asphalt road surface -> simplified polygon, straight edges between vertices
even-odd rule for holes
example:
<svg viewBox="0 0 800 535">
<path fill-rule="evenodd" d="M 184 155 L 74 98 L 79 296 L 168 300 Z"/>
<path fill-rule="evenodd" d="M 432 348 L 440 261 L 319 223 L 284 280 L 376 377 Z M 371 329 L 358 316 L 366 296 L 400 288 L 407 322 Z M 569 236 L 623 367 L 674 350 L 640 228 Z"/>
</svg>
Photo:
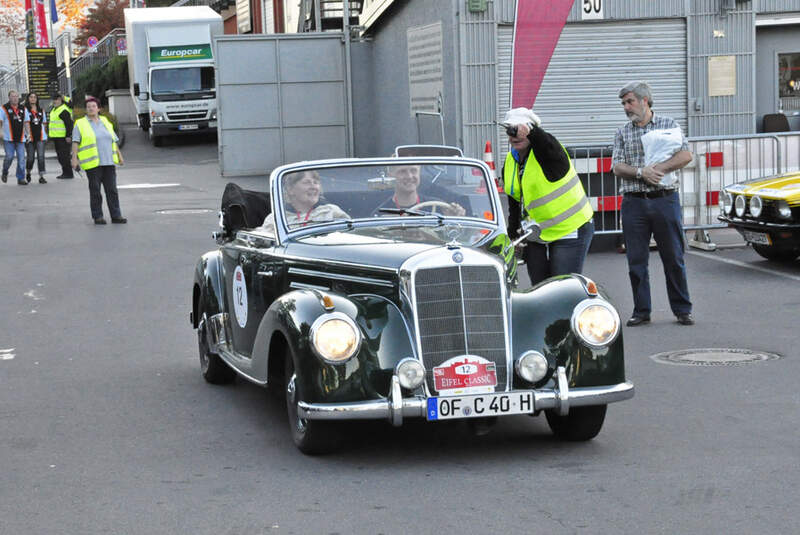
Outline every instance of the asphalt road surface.
<svg viewBox="0 0 800 535">
<path fill-rule="evenodd" d="M 214 139 L 182 140 L 159 149 L 149 146 L 142 134 L 130 129 L 124 151 L 127 164 L 118 171 L 122 209 L 130 224 L 94 226 L 89 213 L 87 185 L 84 178 L 18 187 L 12 180 L 0 190 L 0 534 L 191 534 L 618 533 L 798 533 L 800 415 L 798 320 L 800 316 L 800 263 L 774 266 L 743 247 L 686 255 L 696 326 L 678 326 L 668 309 L 660 260 L 652 253 L 653 324 L 624 330 L 628 377 L 637 385 L 634 399 L 610 406 L 601 435 L 589 443 L 560 443 L 552 437 L 543 418 L 513 417 L 501 421 L 488 436 L 475 437 L 463 423 L 431 425 L 417 421 L 396 429 L 382 422 L 348 426 L 349 438 L 341 453 L 307 458 L 296 450 L 289 436 L 283 407 L 263 390 L 242 381 L 221 388 L 205 384 L 199 372 L 195 333 L 189 325 L 192 274 L 197 257 L 216 246 L 210 237 L 226 179 L 220 177 Z M 656 362 L 651 356 L 660 352 L 705 348 L 747 349 L 779 354 L 780 359 L 743 365 L 683 366 Z M 610 293 L 624 320 L 632 310 L 625 257 L 612 251 L 591 253 L 585 271 Z M 236 180 L 245 187 L 264 187 L 266 176 Z"/>
</svg>

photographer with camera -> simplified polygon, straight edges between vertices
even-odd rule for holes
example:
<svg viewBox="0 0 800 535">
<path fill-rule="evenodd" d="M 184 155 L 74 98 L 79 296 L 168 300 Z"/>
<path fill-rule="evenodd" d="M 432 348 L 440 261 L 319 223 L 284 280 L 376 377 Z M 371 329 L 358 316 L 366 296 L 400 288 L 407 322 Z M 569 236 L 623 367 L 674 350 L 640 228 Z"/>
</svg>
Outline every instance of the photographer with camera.
<svg viewBox="0 0 800 535">
<path fill-rule="evenodd" d="M 532 110 L 525 108 L 513 108 L 506 113 L 501 125 L 505 127 L 511 147 L 502 169 L 505 190 L 509 197 L 508 231 L 510 238 L 521 245 L 521 256 L 525 261 L 532 286 L 552 276 L 571 273 L 580 273 L 594 233 L 593 210 L 567 152 L 555 137 L 541 128 L 541 120 Z"/>
</svg>

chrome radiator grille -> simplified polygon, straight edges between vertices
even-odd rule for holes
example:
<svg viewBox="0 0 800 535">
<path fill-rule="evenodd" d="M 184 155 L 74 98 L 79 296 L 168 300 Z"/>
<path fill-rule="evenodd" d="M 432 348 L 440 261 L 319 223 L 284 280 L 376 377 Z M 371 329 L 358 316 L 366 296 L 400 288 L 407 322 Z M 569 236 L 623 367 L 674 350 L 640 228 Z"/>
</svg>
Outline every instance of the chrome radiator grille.
<svg viewBox="0 0 800 535">
<path fill-rule="evenodd" d="M 175 112 L 167 113 L 167 118 L 170 120 L 190 120 L 205 119 L 207 115 L 206 110 L 201 112 Z"/>
<path fill-rule="evenodd" d="M 430 392 L 435 393 L 433 379 L 433 368 L 439 366 L 450 358 L 467 354 L 480 356 L 496 364 L 497 392 L 505 389 L 507 375 L 506 362 L 505 332 L 502 296 L 498 272 L 492 266 L 454 266 L 441 268 L 421 269 L 416 272 L 414 282 L 419 332 L 423 361 L 427 371 L 427 380 Z"/>
</svg>

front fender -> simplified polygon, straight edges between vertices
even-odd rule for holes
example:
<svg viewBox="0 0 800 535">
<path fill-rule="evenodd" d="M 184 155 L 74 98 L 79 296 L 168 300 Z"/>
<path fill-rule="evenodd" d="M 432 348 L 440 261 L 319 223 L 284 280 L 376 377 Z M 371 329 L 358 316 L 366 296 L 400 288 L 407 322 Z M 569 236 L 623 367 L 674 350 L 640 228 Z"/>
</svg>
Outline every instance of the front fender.
<svg viewBox="0 0 800 535">
<path fill-rule="evenodd" d="M 225 295 L 222 262 L 222 257 L 218 250 L 205 253 L 196 264 L 194 275 L 193 294 L 193 327 L 196 329 L 204 312 L 208 317 L 225 312 Z"/>
<path fill-rule="evenodd" d="M 395 365 L 402 358 L 415 356 L 406 324 L 400 311 L 391 301 L 383 297 L 369 294 L 346 296 L 332 292 L 324 292 L 333 299 L 334 310 L 345 314 L 355 322 L 362 335 L 362 343 L 355 357 L 342 364 L 331 364 L 318 357 L 311 347 L 310 329 L 315 320 L 327 312 L 321 303 L 319 293 L 308 290 L 296 290 L 283 295 L 272 304 L 265 314 L 257 334 L 253 354 L 254 374 L 267 378 L 268 366 L 277 364 L 282 355 L 269 355 L 270 351 L 282 348 L 283 344 L 273 344 L 274 337 L 281 335 L 294 359 L 297 386 L 305 402 L 315 403 L 357 401 L 385 398 L 388 394 Z"/>
<path fill-rule="evenodd" d="M 597 386 L 616 384 L 625 382 L 622 332 L 608 347 L 598 350 L 592 349 L 581 343 L 571 329 L 571 316 L 576 305 L 589 297 L 581 276 L 566 275 L 552 278 L 526 291 L 512 292 L 512 354 L 514 361 L 526 351 L 533 350 L 540 352 L 549 360 L 550 372 L 547 378 L 535 386 L 553 383 L 553 373 L 558 366 L 565 366 L 570 387 Z M 514 388 L 531 388 L 530 384 L 523 381 L 514 374 Z M 605 298 L 602 294 L 598 299 Z"/>
</svg>

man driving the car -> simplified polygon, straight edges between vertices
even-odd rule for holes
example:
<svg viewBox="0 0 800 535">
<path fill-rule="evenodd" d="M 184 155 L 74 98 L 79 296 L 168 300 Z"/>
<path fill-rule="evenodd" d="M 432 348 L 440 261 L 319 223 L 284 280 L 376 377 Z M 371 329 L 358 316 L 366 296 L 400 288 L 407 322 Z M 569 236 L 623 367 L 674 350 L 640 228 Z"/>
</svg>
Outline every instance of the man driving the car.
<svg viewBox="0 0 800 535">
<path fill-rule="evenodd" d="M 376 215 L 386 214 L 398 210 L 414 210 L 419 206 L 423 210 L 436 212 L 441 211 L 444 215 L 455 216 L 465 216 L 465 209 L 460 205 L 454 202 L 448 203 L 438 198 L 422 195 L 418 191 L 420 183 L 420 177 L 421 165 L 395 165 L 387 167 L 387 175 L 394 178 L 394 194 L 376 208 Z"/>
</svg>

